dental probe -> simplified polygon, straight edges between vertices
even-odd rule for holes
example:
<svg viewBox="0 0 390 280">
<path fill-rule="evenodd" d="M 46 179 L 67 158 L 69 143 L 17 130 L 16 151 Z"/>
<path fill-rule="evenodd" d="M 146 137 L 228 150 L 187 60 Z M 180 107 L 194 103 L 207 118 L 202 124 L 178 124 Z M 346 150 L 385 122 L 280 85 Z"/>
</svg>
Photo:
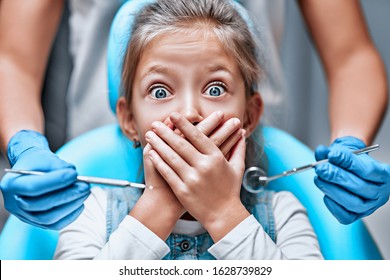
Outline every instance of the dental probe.
<svg viewBox="0 0 390 280">
<path fill-rule="evenodd" d="M 131 187 L 144 189 L 146 186 L 145 184 L 135 183 L 125 180 L 96 177 L 86 176 L 77 176 L 77 181 L 81 182 L 106 185 L 120 187 Z M 45 172 L 36 171 L 18 170 L 9 169 L 5 169 L 3 170 L 7 173 L 13 173 L 25 175 L 38 175 L 38 176 L 46 174 Z M 149 186 L 147 187 L 151 188 L 153 187 Z"/>
</svg>

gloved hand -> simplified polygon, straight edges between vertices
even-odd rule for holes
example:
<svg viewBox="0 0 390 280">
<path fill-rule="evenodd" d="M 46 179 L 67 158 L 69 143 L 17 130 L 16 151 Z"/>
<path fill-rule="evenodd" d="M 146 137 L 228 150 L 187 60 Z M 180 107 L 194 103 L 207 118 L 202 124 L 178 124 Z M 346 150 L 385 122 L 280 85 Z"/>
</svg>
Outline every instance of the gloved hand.
<svg viewBox="0 0 390 280">
<path fill-rule="evenodd" d="M 12 214 L 16 216 L 21 220 L 28 223 L 42 228 L 58 230 L 73 222 L 81 213 L 83 209 L 83 203 L 90 193 L 90 188 L 89 184 L 76 181 L 77 173 L 74 166 L 62 160 L 50 151 L 47 140 L 44 136 L 37 132 L 29 130 L 22 130 L 15 134 L 11 139 L 8 145 L 8 158 L 13 169 L 48 172 L 44 175 L 22 175 L 9 173 L 5 175 L 0 184 L 0 188 L 3 194 L 5 208 Z"/>
<path fill-rule="evenodd" d="M 351 151 L 364 148 L 365 144 L 360 140 L 354 137 L 349 136 L 336 139 L 329 147 L 322 146 L 318 146 L 315 152 L 315 156 L 318 161 L 329 157 L 329 162 L 315 166 L 316 175 L 314 182 L 325 195 L 324 200 L 325 204 L 332 214 L 343 224 L 349 224 L 356 220 L 369 215 L 388 201 L 390 192 L 390 166 L 379 162 L 366 154 L 356 155 Z"/>
</svg>

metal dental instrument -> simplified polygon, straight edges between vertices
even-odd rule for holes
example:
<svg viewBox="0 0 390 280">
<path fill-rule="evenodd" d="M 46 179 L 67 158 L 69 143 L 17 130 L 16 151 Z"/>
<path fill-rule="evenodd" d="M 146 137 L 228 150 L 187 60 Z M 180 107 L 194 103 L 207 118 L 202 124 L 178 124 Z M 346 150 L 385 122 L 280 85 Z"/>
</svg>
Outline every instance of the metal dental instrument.
<svg viewBox="0 0 390 280">
<path fill-rule="evenodd" d="M 131 187 L 144 189 L 147 185 L 136 183 L 130 182 L 126 180 L 114 179 L 96 177 L 86 176 L 77 176 L 77 181 L 95 184 L 99 184 L 112 186 L 119 187 Z M 25 175 L 43 175 L 46 173 L 44 172 L 36 171 L 18 170 L 8 169 L 4 169 L 5 172 L 9 173 L 13 173 Z M 152 188 L 152 185 L 147 187 Z"/>
<path fill-rule="evenodd" d="M 275 176 L 267 177 L 261 169 L 257 167 L 251 167 L 246 170 L 244 174 L 243 181 L 243 185 L 245 189 L 249 192 L 254 193 L 258 193 L 263 191 L 269 182 L 280 178 L 296 174 L 305 171 L 309 170 L 318 165 L 329 161 L 329 159 L 325 159 L 310 164 L 288 170 Z M 374 144 L 376 145 L 369 146 L 362 149 L 356 150 L 351 152 L 357 155 L 374 151 L 379 149 L 379 144 Z"/>
</svg>

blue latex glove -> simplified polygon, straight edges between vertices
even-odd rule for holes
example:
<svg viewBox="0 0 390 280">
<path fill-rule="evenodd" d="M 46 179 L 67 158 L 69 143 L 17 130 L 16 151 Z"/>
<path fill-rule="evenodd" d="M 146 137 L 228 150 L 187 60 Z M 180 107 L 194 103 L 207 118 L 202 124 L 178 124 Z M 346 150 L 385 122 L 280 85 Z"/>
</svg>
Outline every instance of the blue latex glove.
<svg viewBox="0 0 390 280">
<path fill-rule="evenodd" d="M 89 184 L 76 181 L 77 173 L 74 166 L 62 160 L 50 151 L 47 140 L 44 136 L 37 132 L 29 130 L 22 130 L 13 136 L 10 141 L 8 147 L 8 158 L 13 169 L 48 172 L 44 175 L 22 175 L 9 173 L 5 175 L 0 184 L 0 187 L 3 194 L 5 208 L 12 214 L 16 216 L 21 220 L 30 224 L 43 228 L 58 230 L 73 222 L 81 213 L 83 209 L 83 203 L 90 193 L 90 188 Z"/>
<path fill-rule="evenodd" d="M 360 140 L 354 137 L 346 136 L 335 140 L 329 147 L 323 146 L 318 146 L 315 152 L 315 156 L 318 161 L 329 157 L 329 162 L 319 165 L 315 167 L 316 176 L 314 182 L 325 195 L 324 200 L 325 204 L 332 214 L 343 224 L 349 224 L 356 220 L 369 215 L 388 201 L 390 192 L 390 166 L 379 162 L 366 154 L 356 155 L 351 151 L 364 148 L 365 144 Z"/>
</svg>

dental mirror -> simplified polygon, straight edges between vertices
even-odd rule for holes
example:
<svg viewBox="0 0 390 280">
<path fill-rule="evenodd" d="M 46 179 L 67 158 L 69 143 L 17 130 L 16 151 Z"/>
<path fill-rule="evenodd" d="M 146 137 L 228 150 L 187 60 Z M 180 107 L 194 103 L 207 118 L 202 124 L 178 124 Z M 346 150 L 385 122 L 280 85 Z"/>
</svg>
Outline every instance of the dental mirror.
<svg viewBox="0 0 390 280">
<path fill-rule="evenodd" d="M 246 170 L 244 174 L 243 181 L 243 186 L 248 192 L 253 193 L 258 193 L 263 192 L 269 182 L 280 178 L 296 174 L 301 172 L 306 171 L 311 169 L 317 165 L 328 162 L 330 159 L 325 159 L 310 164 L 288 170 L 276 175 L 268 177 L 263 170 L 257 167 L 251 167 Z M 356 150 L 351 152 L 357 155 L 374 151 L 379 149 L 379 144 L 374 144 L 376 145 L 369 146 L 362 149 Z"/>
</svg>

